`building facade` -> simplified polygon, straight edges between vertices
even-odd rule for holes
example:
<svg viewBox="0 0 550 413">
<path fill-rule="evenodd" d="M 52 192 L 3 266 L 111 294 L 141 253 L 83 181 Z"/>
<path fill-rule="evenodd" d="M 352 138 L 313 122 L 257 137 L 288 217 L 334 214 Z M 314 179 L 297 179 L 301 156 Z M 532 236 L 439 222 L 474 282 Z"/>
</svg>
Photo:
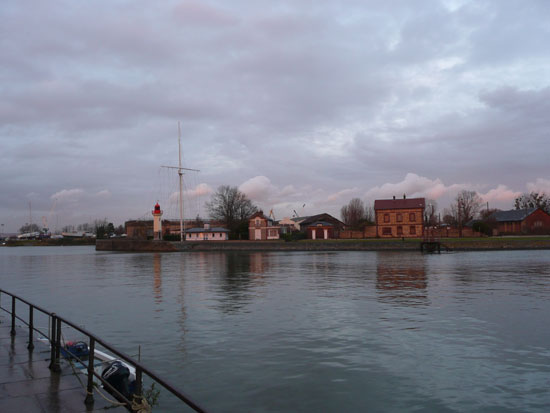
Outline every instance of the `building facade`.
<svg viewBox="0 0 550 413">
<path fill-rule="evenodd" d="M 186 241 L 224 241 L 229 239 L 228 235 L 230 231 L 224 228 L 220 227 L 215 227 L 211 228 L 209 224 L 204 224 L 204 228 L 193 228 L 186 230 L 185 235 Z"/>
<path fill-rule="evenodd" d="M 396 198 L 385 200 L 376 200 L 374 205 L 376 226 L 376 236 L 380 238 L 414 238 L 423 236 L 425 200 L 424 198 L 413 198 L 407 199 L 405 194 L 401 200 Z"/>
<path fill-rule="evenodd" d="M 280 237 L 280 228 L 271 218 L 267 217 L 263 214 L 263 211 L 259 211 L 250 217 L 249 222 L 249 240 L 278 240 Z"/>
<path fill-rule="evenodd" d="M 339 238 L 341 231 L 345 230 L 345 224 L 336 218 L 326 213 L 306 217 L 294 218 L 296 219 L 301 231 L 307 234 L 308 239 L 328 239 Z"/>
<path fill-rule="evenodd" d="M 496 211 L 489 219 L 496 221 L 495 235 L 515 235 L 538 234 L 550 234 L 550 215 L 540 208 L 528 208 L 528 209 L 501 211 Z"/>
</svg>

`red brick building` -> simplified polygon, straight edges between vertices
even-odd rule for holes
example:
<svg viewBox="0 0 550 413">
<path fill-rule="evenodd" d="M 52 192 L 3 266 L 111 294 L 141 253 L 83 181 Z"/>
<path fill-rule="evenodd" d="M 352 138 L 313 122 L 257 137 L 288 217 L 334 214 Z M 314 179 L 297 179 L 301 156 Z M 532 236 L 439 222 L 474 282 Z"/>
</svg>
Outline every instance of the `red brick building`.
<svg viewBox="0 0 550 413">
<path fill-rule="evenodd" d="M 414 238 L 423 236 L 425 200 L 424 198 L 413 198 L 407 199 L 405 194 L 402 199 L 377 200 L 374 203 L 376 227 L 376 236 L 382 238 L 398 238 L 407 237 Z"/>
<path fill-rule="evenodd" d="M 496 228 L 495 235 L 512 235 L 535 234 L 550 234 L 550 215 L 540 208 L 529 208 L 520 210 L 498 211 L 496 212 L 489 218 L 496 221 Z"/>
<path fill-rule="evenodd" d="M 280 237 L 280 227 L 275 224 L 274 220 L 264 215 L 262 210 L 252 215 L 249 219 L 249 240 L 278 240 Z"/>
</svg>

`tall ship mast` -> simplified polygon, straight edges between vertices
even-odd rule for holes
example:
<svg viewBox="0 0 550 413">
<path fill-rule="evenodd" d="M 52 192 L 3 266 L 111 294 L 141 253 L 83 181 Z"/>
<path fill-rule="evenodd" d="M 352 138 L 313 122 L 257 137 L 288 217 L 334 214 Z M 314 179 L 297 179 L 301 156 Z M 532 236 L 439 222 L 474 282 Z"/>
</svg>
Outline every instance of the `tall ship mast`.
<svg viewBox="0 0 550 413">
<path fill-rule="evenodd" d="M 184 242 L 184 234 L 185 230 L 184 225 L 184 216 L 183 193 L 183 177 L 184 171 L 190 171 L 201 172 L 197 169 L 185 168 L 182 167 L 181 152 L 181 129 L 180 122 L 178 122 L 178 146 L 179 162 L 177 167 L 173 166 L 167 166 L 161 165 L 161 167 L 172 169 L 176 169 L 178 171 L 179 179 L 179 203 L 180 225 L 180 242 Z"/>
</svg>

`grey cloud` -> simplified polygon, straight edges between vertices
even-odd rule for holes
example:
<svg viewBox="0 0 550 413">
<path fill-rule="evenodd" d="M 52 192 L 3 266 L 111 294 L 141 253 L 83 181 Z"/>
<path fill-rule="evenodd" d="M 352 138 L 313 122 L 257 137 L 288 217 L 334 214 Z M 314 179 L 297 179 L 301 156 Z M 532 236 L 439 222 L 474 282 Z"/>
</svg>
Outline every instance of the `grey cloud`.
<svg viewBox="0 0 550 413">
<path fill-rule="evenodd" d="M 362 193 L 391 182 L 400 182 L 409 171 L 432 182 L 440 179 L 448 186 L 471 182 L 483 183 L 494 198 L 524 190 L 526 183 L 547 177 L 549 86 L 547 76 L 548 2 L 484 1 L 457 2 L 456 8 L 437 0 L 414 2 L 403 0 L 300 3 L 233 1 L 176 1 L 150 8 L 150 2 L 95 3 L 11 1 L 1 4 L 0 69 L 0 153 L 1 191 L 7 200 L 0 205 L 0 213 L 22 222 L 28 193 L 33 193 L 38 214 L 48 210 L 52 193 L 79 188 L 89 195 L 107 189 L 116 210 L 99 202 L 79 202 L 74 211 L 63 210 L 73 220 L 110 214 L 118 221 L 142 215 L 159 196 L 159 166 L 177 163 L 177 120 L 182 120 L 184 165 L 202 170 L 188 190 L 202 184 L 215 189 L 221 184 L 240 185 L 260 175 L 269 180 L 275 195 L 263 194 L 266 203 L 291 206 L 309 198 L 308 208 L 327 209 L 337 214 L 351 187 Z"/>
</svg>

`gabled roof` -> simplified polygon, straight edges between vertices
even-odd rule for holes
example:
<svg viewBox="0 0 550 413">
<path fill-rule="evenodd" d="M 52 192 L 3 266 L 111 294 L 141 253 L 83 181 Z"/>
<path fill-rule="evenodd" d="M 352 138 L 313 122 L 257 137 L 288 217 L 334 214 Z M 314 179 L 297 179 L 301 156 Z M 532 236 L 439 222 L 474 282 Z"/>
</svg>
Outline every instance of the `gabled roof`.
<svg viewBox="0 0 550 413">
<path fill-rule="evenodd" d="M 515 210 L 501 211 L 497 211 L 490 216 L 494 219 L 498 222 L 509 222 L 522 221 L 534 212 L 540 208 L 529 208 L 525 209 Z"/>
<path fill-rule="evenodd" d="M 407 198 L 405 199 L 395 199 L 375 200 L 374 207 L 375 210 L 400 209 L 404 209 L 425 208 L 425 198 Z"/>
<path fill-rule="evenodd" d="M 305 216 L 303 221 L 299 222 L 300 226 L 310 225 L 311 223 L 319 221 L 331 221 L 336 224 L 340 226 L 345 226 L 345 224 L 336 218 L 327 213 L 323 213 L 317 215 L 306 217 Z"/>
<path fill-rule="evenodd" d="M 273 221 L 271 222 L 275 221 L 269 217 L 265 216 L 262 210 L 260 210 L 253 214 L 249 219 L 249 221 L 253 219 L 258 218 L 264 219 L 268 221 Z"/>
</svg>

